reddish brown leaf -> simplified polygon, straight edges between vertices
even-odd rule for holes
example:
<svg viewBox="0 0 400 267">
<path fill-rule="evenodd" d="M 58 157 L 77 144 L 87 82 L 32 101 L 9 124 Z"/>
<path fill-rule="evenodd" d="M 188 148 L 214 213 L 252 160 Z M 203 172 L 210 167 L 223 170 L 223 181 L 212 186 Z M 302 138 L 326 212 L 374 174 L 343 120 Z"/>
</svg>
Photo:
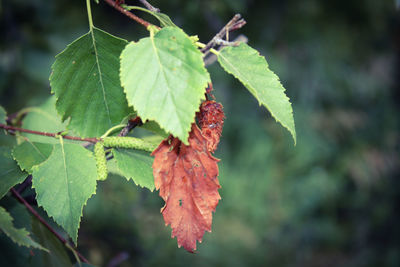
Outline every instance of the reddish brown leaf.
<svg viewBox="0 0 400 267">
<path fill-rule="evenodd" d="M 220 199 L 218 191 L 220 187 L 217 177 L 218 173 L 217 159 L 212 156 L 207 146 L 208 142 L 203 136 L 196 124 L 193 124 L 189 137 L 189 146 L 184 145 L 179 139 L 171 136 L 162 142 L 159 146 L 152 154 L 155 157 L 153 165 L 153 171 L 156 189 L 161 191 L 159 193 L 165 202 L 165 206 L 161 209 L 166 225 L 171 225 L 172 231 L 172 237 L 177 237 L 178 247 L 182 246 L 187 250 L 191 252 L 196 249 L 196 241 L 201 241 L 205 231 L 211 231 L 212 217 L 212 213 L 215 209 Z"/>
<path fill-rule="evenodd" d="M 220 138 L 222 131 L 224 116 L 223 108 L 221 104 L 214 101 L 206 101 L 201 104 L 200 111 L 198 114 L 198 118 L 202 133 L 202 134 L 206 139 L 208 144 L 207 145 L 209 151 L 214 152 L 217 148 Z"/>
</svg>

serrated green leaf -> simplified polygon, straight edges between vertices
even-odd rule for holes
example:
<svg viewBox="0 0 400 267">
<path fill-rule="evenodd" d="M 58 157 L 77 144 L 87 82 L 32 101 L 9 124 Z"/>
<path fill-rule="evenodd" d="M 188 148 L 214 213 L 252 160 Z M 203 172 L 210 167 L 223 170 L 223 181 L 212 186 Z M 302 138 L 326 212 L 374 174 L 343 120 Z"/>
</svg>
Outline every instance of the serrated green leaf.
<svg viewBox="0 0 400 267">
<path fill-rule="evenodd" d="M 164 129 L 187 144 L 190 129 L 202 99 L 204 99 L 205 89 L 210 80 L 210 76 L 204 66 L 201 53 L 186 34 L 180 28 L 170 27 L 165 27 L 150 37 L 141 39 L 138 43 L 129 43 L 121 54 L 121 82 L 127 95 L 128 103 L 133 106 L 143 121 L 154 120 Z"/>
<path fill-rule="evenodd" d="M 218 55 L 218 61 L 225 71 L 231 74 L 241 81 L 244 86 L 248 89 L 259 102 L 259 104 L 265 106 L 270 112 L 275 119 L 288 129 L 292 136 L 295 144 L 296 142 L 296 135 L 292 107 L 288 97 L 286 96 L 284 88 L 280 82 L 278 76 L 271 71 L 268 67 L 268 64 L 264 57 L 260 55 L 258 51 L 243 43 L 236 47 L 231 46 L 223 48 Z"/>
<path fill-rule="evenodd" d="M 66 230 L 76 244 L 77 242 L 77 235 L 83 208 L 87 201 L 96 192 L 96 183 L 97 173 L 95 160 L 91 152 L 76 144 L 65 144 L 62 142 L 58 145 L 54 145 L 53 150 L 49 158 L 39 165 L 32 167 L 32 184 L 35 189 L 37 194 L 36 198 L 39 206 L 42 206 L 49 216 L 53 217 L 55 221 Z"/>
<path fill-rule="evenodd" d="M 7 114 L 5 110 L 1 105 L 0 107 L 0 123 L 2 124 L 6 124 L 6 120 Z"/>
<path fill-rule="evenodd" d="M 44 103 L 37 107 L 29 108 L 29 112 L 24 118 L 22 126 L 23 128 L 33 130 L 45 132 L 55 133 L 63 131 L 66 129 L 67 122 L 63 123 L 55 108 L 56 99 L 54 96 L 50 96 Z M 58 140 L 54 138 L 44 136 L 22 133 L 22 135 L 28 137 L 30 141 L 34 142 L 51 143 L 58 143 Z"/>
<path fill-rule="evenodd" d="M 91 31 L 79 38 L 69 45 L 63 52 L 56 56 L 56 60 L 52 67 L 53 72 L 50 78 L 50 82 L 52 89 L 56 96 L 57 100 L 56 107 L 63 120 L 70 118 L 70 122 L 68 128 L 85 137 L 89 136 L 93 137 L 102 135 L 106 130 L 119 123 L 129 112 L 129 110 L 124 92 L 119 82 L 119 57 L 121 52 L 127 43 L 125 40 L 115 37 L 97 28 L 93 28 Z"/>
<path fill-rule="evenodd" d="M 141 151 L 129 149 L 112 149 L 112 152 L 116 161 L 116 164 L 119 170 L 117 173 L 123 176 L 127 179 L 132 179 L 137 185 L 148 188 L 151 192 L 155 189 L 154 183 L 153 172 L 152 167 L 153 159 L 148 153 Z"/>
<path fill-rule="evenodd" d="M 9 213 L 2 207 L 0 207 L 0 230 L 1 230 L 10 238 L 16 243 L 23 246 L 36 248 L 39 249 L 47 251 L 47 249 L 42 247 L 41 245 L 37 243 L 33 240 L 31 238 L 28 231 L 24 228 L 22 228 L 18 229 L 13 226 L 13 219 Z"/>
<path fill-rule="evenodd" d="M 0 147 L 0 198 L 2 198 L 11 188 L 20 183 L 24 181 L 27 176 L 27 174 L 20 169 L 15 161 L 11 155 L 11 149 L 7 147 Z"/>
<path fill-rule="evenodd" d="M 38 242 L 48 249 L 50 253 L 42 253 L 42 258 L 44 266 L 64 267 L 68 267 L 72 266 L 71 261 L 67 253 L 64 245 L 45 227 L 38 220 L 34 218 L 32 221 L 32 231 L 34 235 L 38 238 Z"/>
<path fill-rule="evenodd" d="M 40 143 L 34 142 L 26 141 L 15 147 L 12 152 L 13 157 L 17 162 L 21 169 L 28 172 L 30 175 L 32 172 L 32 167 L 41 163 L 47 159 L 50 155 L 52 151 L 53 147 L 51 144 Z"/>
</svg>

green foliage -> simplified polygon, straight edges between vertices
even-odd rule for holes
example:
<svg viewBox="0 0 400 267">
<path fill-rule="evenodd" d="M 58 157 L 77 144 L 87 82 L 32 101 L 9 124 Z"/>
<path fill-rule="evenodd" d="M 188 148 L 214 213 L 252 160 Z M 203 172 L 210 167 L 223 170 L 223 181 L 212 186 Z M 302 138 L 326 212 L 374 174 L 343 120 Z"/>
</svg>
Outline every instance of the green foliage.
<svg viewBox="0 0 400 267">
<path fill-rule="evenodd" d="M 11 149 L 6 147 L 0 147 L 0 198 L 2 198 L 11 188 L 20 183 L 24 181 L 27 176 L 27 174 L 21 171 L 17 164 L 13 159 L 11 155 Z"/>
<path fill-rule="evenodd" d="M 10 238 L 16 243 L 19 245 L 23 246 L 30 247 L 47 251 L 48 250 L 44 248 L 33 240 L 31 238 L 28 231 L 24 228 L 22 228 L 18 229 L 13 226 L 13 219 L 9 213 L 2 207 L 0 207 L 0 229 Z"/>
<path fill-rule="evenodd" d="M 155 33 L 151 32 L 150 37 L 141 39 L 138 43 L 129 43 L 121 54 L 121 82 L 127 95 L 128 103 L 133 106 L 143 121 L 149 119 L 155 121 L 168 132 L 179 138 L 186 144 L 191 126 L 195 118 L 195 114 L 199 109 L 199 105 L 204 98 L 205 90 L 210 78 L 202 60 L 202 55 L 191 40 L 181 29 L 173 27 L 166 27 Z"/>
<path fill-rule="evenodd" d="M 117 124 L 129 113 L 129 110 L 124 93 L 119 83 L 119 56 L 127 42 L 124 40 L 113 36 L 97 28 L 93 28 L 90 32 L 82 36 L 69 45 L 63 52 L 56 56 L 56 60 L 52 67 L 53 72 L 50 78 L 50 82 L 52 89 L 56 96 L 57 100 L 56 107 L 63 120 L 70 118 L 70 122 L 68 128 L 83 136 L 98 136 L 104 133 L 108 129 Z"/>
<path fill-rule="evenodd" d="M 56 222 L 64 228 L 76 244 L 77 242 L 77 234 L 82 214 L 82 210 L 87 201 L 96 192 L 96 182 L 97 176 L 96 163 L 91 152 L 79 145 L 71 144 L 65 144 L 62 142 L 58 145 L 54 145 L 53 150 L 49 158 L 42 163 L 33 167 L 33 174 L 32 186 L 36 189 L 38 205 L 42 206 L 49 216 L 53 217 Z"/>
<path fill-rule="evenodd" d="M 154 121 L 148 121 L 141 126 L 140 127 L 147 130 L 152 132 L 158 135 L 163 137 L 167 137 L 169 135 Z"/>
<path fill-rule="evenodd" d="M 55 108 L 56 98 L 53 96 L 47 98 L 45 102 L 37 107 L 28 108 L 28 113 L 23 121 L 22 127 L 26 129 L 47 132 L 56 132 L 65 131 L 67 124 L 67 122 L 62 123 L 61 118 L 57 113 Z M 22 133 L 22 135 L 28 137 L 30 141 L 34 142 L 51 143 L 58 143 L 58 140 L 44 136 Z"/>
<path fill-rule="evenodd" d="M 117 149 L 113 148 L 112 152 L 116 161 L 116 164 L 118 168 L 118 173 L 128 179 L 132 179 L 137 185 L 147 188 L 151 191 L 155 189 L 152 167 L 153 159 L 148 153 L 141 151 L 137 151 L 129 149 Z"/>
<path fill-rule="evenodd" d="M 32 219 L 32 233 L 38 238 L 38 242 L 48 249 L 50 253 L 41 253 L 41 255 L 44 266 L 51 266 L 58 267 L 56 266 L 64 267 L 71 266 L 72 264 L 63 244 L 44 226 L 36 219 Z"/>
<path fill-rule="evenodd" d="M 0 122 L 1 124 L 5 124 L 6 122 L 6 118 L 7 114 L 3 107 L 1 105 L 0 108 Z"/>
<path fill-rule="evenodd" d="M 207 234 L 195 257 L 176 248 L 176 242 L 167 238 L 168 231 L 160 220 L 159 209 L 162 205 L 155 193 L 138 188 L 131 182 L 112 176 L 97 189 L 97 194 L 88 203 L 79 233 L 85 237 L 80 239 L 79 250 L 96 266 L 107 266 L 123 249 L 130 256 L 121 266 L 275 266 L 329 266 L 334 262 L 347 266 L 400 266 L 398 225 L 400 220 L 397 204 L 400 196 L 398 143 L 399 127 L 398 83 L 391 71 L 396 69 L 396 48 L 394 44 L 398 14 L 391 1 L 366 0 L 362 5 L 352 2 L 305 0 L 263 1 L 190 1 L 153 1 L 191 34 L 198 34 L 206 40 L 219 30 L 210 25 L 222 26 L 234 13 L 243 13 L 248 23 L 240 32 L 248 37 L 252 46 L 260 48 L 271 68 L 280 78 L 294 106 L 298 141 L 295 150 L 282 135 L 282 129 L 271 119 L 265 120 L 265 110 L 254 108 L 255 102 L 237 81 L 226 75 L 216 63 L 209 67 L 216 99 L 224 104 L 226 119 L 217 158 L 221 158 L 220 175 L 222 203 L 218 206 L 211 234 Z M 2 56 L 0 71 L 0 101 L 10 114 L 48 95 L 48 74 L 55 52 L 64 47 L 75 34 L 87 25 L 87 18 L 82 10 L 82 1 L 3 1 L 1 21 L 5 38 L 1 38 Z M 103 3 L 94 7 L 98 20 L 109 32 L 137 41 L 145 31 Z M 1 266 L 47 266 L 35 263 L 34 259 L 43 255 L 36 250 L 31 256 L 30 249 L 12 244 L 7 236 L 0 235 Z M 0 130 L 1 145 L 11 145 L 17 138 Z M 24 227 L 29 231 L 29 227 L 18 224 L 24 217 L 16 216 L 8 206 L 17 228 Z M 33 23 L 22 23 L 23 16 Z M 45 140 L 58 142 L 53 138 L 41 137 Z M 8 194 L 0 203 L 11 199 Z M 26 264 L 15 264 L 24 258 Z"/>
<path fill-rule="evenodd" d="M 22 170 L 28 172 L 30 175 L 32 172 L 32 167 L 41 163 L 47 159 L 50 155 L 54 147 L 50 144 L 40 143 L 26 141 L 15 147 L 12 152 L 13 158 L 15 159 Z"/>
<path fill-rule="evenodd" d="M 13 123 L 17 125 L 24 116 L 22 127 L 36 131 L 56 133 L 58 139 L 22 133 L 24 141 L 13 148 L 14 162 L 10 155 L 10 149 L 1 150 L 2 169 L 5 179 L 0 180 L 0 192 L 2 197 L 12 186 L 26 178 L 26 172 L 32 175 L 32 186 L 35 190 L 37 203 L 63 228 L 76 244 L 83 208 L 89 199 L 96 191 L 97 180 L 106 180 L 109 166 L 111 173 L 116 173 L 151 191 L 155 188 L 152 169 L 153 161 L 148 152 L 152 152 L 163 138 L 171 134 L 187 145 L 189 133 L 201 103 L 206 97 L 206 87 L 211 82 L 210 75 L 204 65 L 203 56 L 199 48 L 204 46 L 196 35 L 190 37 L 181 29 L 177 27 L 167 15 L 138 7 L 122 6 L 129 10 L 142 10 L 156 17 L 163 28 L 159 30 L 155 25 L 149 26 L 150 36 L 128 44 L 125 40 L 113 36 L 93 26 L 90 4 L 92 0 L 87 0 L 90 31 L 73 42 L 55 58 L 50 79 L 50 84 L 55 95 L 38 107 L 23 109 Z M 219 53 L 214 50 L 222 67 L 241 81 L 260 103 L 268 109 L 276 120 L 289 130 L 296 143 L 296 135 L 291 105 L 277 76 L 268 69 L 268 63 L 256 51 L 245 44 L 235 47 L 225 47 Z M 34 220 L 33 231 L 47 247 L 55 251 L 52 255 L 42 254 L 44 265 L 65 266 L 72 265 L 64 248 L 42 225 Z M 141 138 L 109 136 L 124 126 L 133 114 L 140 116 L 144 124 L 140 126 L 157 134 Z M 63 141 L 66 134 L 97 138 L 93 153 L 86 149 L 90 144 L 80 145 L 75 142 L 92 140 Z M 0 106 L 0 124 L 5 122 L 6 112 Z M 106 152 L 109 156 L 112 151 L 112 159 L 107 163 Z M 190 222 L 183 222 L 191 228 Z"/>
<path fill-rule="evenodd" d="M 291 134 L 295 143 L 296 143 L 296 134 L 292 108 L 288 98 L 285 94 L 285 90 L 280 82 L 278 77 L 268 68 L 268 64 L 264 57 L 260 56 L 259 52 L 246 44 L 243 43 L 236 47 L 229 46 L 222 49 L 218 54 L 218 60 L 221 65 L 226 71 L 234 76 L 242 82 L 245 87 L 249 90 L 258 101 L 260 105 L 264 106 L 271 112 L 272 116 L 286 128 Z"/>
<path fill-rule="evenodd" d="M 107 165 L 106 155 L 105 154 L 103 142 L 97 142 L 94 147 L 94 154 L 96 161 L 98 180 L 104 180 L 106 179 L 108 174 Z"/>
</svg>

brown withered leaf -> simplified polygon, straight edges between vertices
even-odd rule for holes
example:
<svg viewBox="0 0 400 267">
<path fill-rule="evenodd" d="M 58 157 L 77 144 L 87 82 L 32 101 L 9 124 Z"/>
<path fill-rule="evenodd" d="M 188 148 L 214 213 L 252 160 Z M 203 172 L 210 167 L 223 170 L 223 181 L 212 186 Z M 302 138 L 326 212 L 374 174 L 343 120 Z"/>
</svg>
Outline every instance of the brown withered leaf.
<svg viewBox="0 0 400 267">
<path fill-rule="evenodd" d="M 215 101 L 209 100 L 203 102 L 200 107 L 200 111 L 197 115 L 201 130 L 202 134 L 206 139 L 208 143 L 207 146 L 209 151 L 213 152 L 216 150 L 219 143 L 222 132 L 223 125 L 225 116 L 224 117 L 223 106 Z"/>
<path fill-rule="evenodd" d="M 155 157 L 153 165 L 153 171 L 156 189 L 161 191 L 159 193 L 165 202 L 165 206 L 161 209 L 166 225 L 171 225 L 172 231 L 172 237 L 177 237 L 178 247 L 182 246 L 188 251 L 193 252 L 196 248 L 196 242 L 201 241 L 205 231 L 211 231 L 212 218 L 212 214 L 221 198 L 218 192 L 220 186 L 218 180 L 218 168 L 217 164 L 219 160 L 212 156 L 207 146 L 208 142 L 203 136 L 196 124 L 193 124 L 189 137 L 189 146 L 184 145 L 180 140 L 171 136 L 162 142 L 159 146 L 152 154 Z"/>
</svg>

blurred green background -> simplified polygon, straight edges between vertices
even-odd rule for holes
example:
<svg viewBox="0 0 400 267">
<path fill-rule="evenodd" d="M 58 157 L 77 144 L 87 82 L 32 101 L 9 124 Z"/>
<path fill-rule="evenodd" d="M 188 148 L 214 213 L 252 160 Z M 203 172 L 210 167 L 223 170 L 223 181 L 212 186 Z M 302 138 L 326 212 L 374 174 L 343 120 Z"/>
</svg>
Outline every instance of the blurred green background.
<svg viewBox="0 0 400 267">
<path fill-rule="evenodd" d="M 189 34 L 198 34 L 202 42 L 206 42 L 236 13 L 241 13 L 248 23 L 240 32 L 249 38 L 249 44 L 260 51 L 280 78 L 293 104 L 298 141 L 294 147 L 290 136 L 234 78 L 224 73 L 217 63 L 209 67 L 217 98 L 225 107 L 226 119 L 222 140 L 216 156 L 220 158 L 221 201 L 214 216 L 212 233 L 206 233 L 195 255 L 177 248 L 176 240 L 170 238 L 170 228 L 165 226 L 159 210 L 164 205 L 157 192 L 151 193 L 120 177 L 112 177 L 98 185 L 97 194 L 88 201 L 79 233 L 79 249 L 93 264 L 101 266 L 377 266 L 400 266 L 400 192 L 399 85 L 400 17 L 394 0 L 380 1 L 267 0 L 263 1 L 227 0 L 159 1 L 153 0 L 153 4 L 166 13 Z M 0 103 L 10 114 L 28 106 L 41 104 L 50 94 L 48 78 L 55 55 L 76 38 L 88 31 L 85 1 L 1 0 L 0 5 Z M 137 40 L 147 34 L 146 30 L 101 2 L 92 6 L 95 25 L 115 35 L 131 40 Z M 16 247 L 1 234 L 0 253 L 10 266 L 38 264 L 27 249 Z M 26 213 L 23 208 L 15 207 L 14 213 Z M 140 5 L 138 1 L 126 0 L 128 4 Z M 136 13 L 155 22 L 150 16 Z"/>
</svg>

